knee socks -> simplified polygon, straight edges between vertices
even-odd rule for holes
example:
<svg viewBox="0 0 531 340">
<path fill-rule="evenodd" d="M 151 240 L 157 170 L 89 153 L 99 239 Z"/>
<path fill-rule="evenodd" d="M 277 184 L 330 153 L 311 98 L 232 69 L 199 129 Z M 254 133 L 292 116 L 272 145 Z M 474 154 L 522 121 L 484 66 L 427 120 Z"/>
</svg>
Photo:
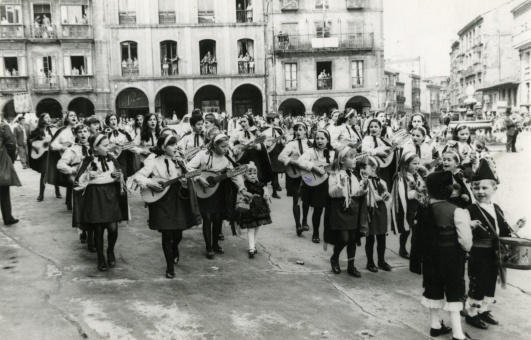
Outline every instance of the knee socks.
<svg viewBox="0 0 531 340">
<path fill-rule="evenodd" d="M 296 226 L 296 228 L 299 228 L 301 224 L 300 221 L 300 207 L 298 203 L 298 195 L 297 195 L 293 197 L 293 215 L 295 220 Z"/>
<path fill-rule="evenodd" d="M 378 262 L 380 264 L 385 262 L 386 239 L 386 234 L 382 234 L 380 235 L 376 235 L 377 244 L 377 248 Z"/>
<path fill-rule="evenodd" d="M 373 235 L 369 235 L 367 236 L 366 237 L 366 241 L 365 248 L 367 259 L 367 265 L 374 265 L 373 250 L 374 250 L 375 236 Z"/>
<path fill-rule="evenodd" d="M 323 212 L 323 208 L 314 208 L 313 214 L 312 216 L 313 236 L 314 237 L 319 237 L 319 230 L 322 213 Z"/>
</svg>

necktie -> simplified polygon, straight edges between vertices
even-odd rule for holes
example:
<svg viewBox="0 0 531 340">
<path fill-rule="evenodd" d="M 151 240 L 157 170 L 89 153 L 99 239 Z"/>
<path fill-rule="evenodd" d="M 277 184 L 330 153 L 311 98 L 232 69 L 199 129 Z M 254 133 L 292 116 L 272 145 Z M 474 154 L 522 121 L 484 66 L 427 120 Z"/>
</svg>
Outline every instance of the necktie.
<svg viewBox="0 0 531 340">
<path fill-rule="evenodd" d="M 378 147 L 378 143 L 377 138 L 376 136 L 371 136 L 373 137 L 374 145 L 375 148 Z"/>
<path fill-rule="evenodd" d="M 84 157 L 88 156 L 88 149 L 86 145 L 82 145 L 82 154 Z"/>
<path fill-rule="evenodd" d="M 346 127 L 349 134 L 349 139 L 352 140 L 352 136 L 350 127 L 347 125 Z"/>
<path fill-rule="evenodd" d="M 417 157 L 418 155 L 420 159 L 421 156 L 421 150 L 419 145 L 415 145 Z"/>
<path fill-rule="evenodd" d="M 119 135 L 119 133 L 117 129 L 113 129 L 112 134 L 114 137 L 118 137 Z"/>
<path fill-rule="evenodd" d="M 155 142 L 154 137 L 152 132 L 150 136 L 151 145 L 154 146 L 155 146 Z"/>
<path fill-rule="evenodd" d="M 46 130 L 50 136 L 53 136 L 51 129 L 52 128 L 48 126 L 47 128 L 46 126 Z"/>
<path fill-rule="evenodd" d="M 171 177 L 169 163 L 168 159 L 166 157 L 165 162 L 167 170 L 167 174 L 170 178 Z"/>
<path fill-rule="evenodd" d="M 250 132 L 246 130 L 244 134 L 245 136 L 245 138 L 250 139 L 251 139 Z"/>
<path fill-rule="evenodd" d="M 100 163 L 102 172 L 110 171 L 109 170 L 109 168 L 107 164 L 107 157 L 105 156 L 98 156 L 98 159 Z"/>
<path fill-rule="evenodd" d="M 194 147 L 200 146 L 199 145 L 199 134 L 195 134 L 194 139 Z"/>
<path fill-rule="evenodd" d="M 304 154 L 303 153 L 303 151 L 302 140 L 300 139 L 298 139 L 298 143 L 300 155 Z"/>
<path fill-rule="evenodd" d="M 414 173 L 413 175 L 415 184 L 416 185 L 418 181 L 418 174 Z"/>
</svg>

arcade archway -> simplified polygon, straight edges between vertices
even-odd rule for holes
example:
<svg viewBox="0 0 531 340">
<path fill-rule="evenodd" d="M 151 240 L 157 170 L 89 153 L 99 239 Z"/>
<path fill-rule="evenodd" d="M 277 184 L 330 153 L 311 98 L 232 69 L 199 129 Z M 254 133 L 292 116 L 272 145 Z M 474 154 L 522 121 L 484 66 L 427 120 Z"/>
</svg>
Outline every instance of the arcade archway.
<svg viewBox="0 0 531 340">
<path fill-rule="evenodd" d="M 116 112 L 119 116 L 124 117 L 128 117 L 133 118 L 137 115 L 144 115 L 149 113 L 149 102 L 147 97 L 144 92 L 136 88 L 126 88 L 119 93 L 116 99 Z"/>
<path fill-rule="evenodd" d="M 316 115 L 324 115 L 322 114 L 328 115 L 332 109 L 337 109 L 338 107 L 337 102 L 333 99 L 328 97 L 324 97 L 319 99 L 313 104 L 312 108 L 312 112 Z"/>
<path fill-rule="evenodd" d="M 2 117 L 7 119 L 10 121 L 11 121 L 15 118 L 17 114 L 15 111 L 14 104 L 14 100 L 12 99 L 13 100 L 9 100 L 4 106 L 2 111 L 3 113 Z"/>
<path fill-rule="evenodd" d="M 349 99 L 345 106 L 345 109 L 349 109 L 352 108 L 356 110 L 358 114 L 362 114 L 367 115 L 370 113 L 371 105 L 370 101 L 366 98 L 362 96 L 356 96 Z"/>
<path fill-rule="evenodd" d="M 234 92 L 232 96 L 232 113 L 234 117 L 238 117 L 248 112 L 250 112 L 254 115 L 262 116 L 263 112 L 262 103 L 262 93 L 260 89 L 253 85 L 245 84 L 238 87 Z"/>
<path fill-rule="evenodd" d="M 199 108 L 204 112 L 219 112 L 225 110 L 225 96 L 223 92 L 219 87 L 212 85 L 205 85 L 196 92 L 194 96 L 194 107 Z"/>
<path fill-rule="evenodd" d="M 52 98 L 46 98 L 44 99 L 40 100 L 36 107 L 36 112 L 37 116 L 39 116 L 43 113 L 47 113 L 49 114 L 51 118 L 56 118 L 61 119 L 63 116 L 62 112 L 63 110 L 61 104 L 56 100 Z"/>
<path fill-rule="evenodd" d="M 180 120 L 187 113 L 188 107 L 187 103 L 188 99 L 184 91 L 177 87 L 173 86 L 169 86 L 160 90 L 157 94 L 155 98 L 155 111 L 161 113 L 163 117 L 172 118 L 174 112 Z"/>
<path fill-rule="evenodd" d="M 305 115 L 306 110 L 304 104 L 300 101 L 296 99 L 291 98 L 286 100 L 281 103 L 278 110 L 280 114 L 282 114 L 285 116 L 296 116 Z"/>
<path fill-rule="evenodd" d="M 74 99 L 70 102 L 68 106 L 68 110 L 76 112 L 77 116 L 87 118 L 95 114 L 95 108 L 93 102 L 88 99 L 83 97 L 79 97 Z"/>
</svg>

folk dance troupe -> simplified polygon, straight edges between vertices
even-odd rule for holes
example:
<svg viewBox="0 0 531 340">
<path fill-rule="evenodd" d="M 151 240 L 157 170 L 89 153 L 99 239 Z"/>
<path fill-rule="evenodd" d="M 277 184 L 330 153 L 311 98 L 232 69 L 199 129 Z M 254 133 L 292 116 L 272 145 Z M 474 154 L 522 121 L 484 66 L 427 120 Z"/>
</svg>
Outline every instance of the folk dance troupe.
<svg viewBox="0 0 531 340">
<path fill-rule="evenodd" d="M 502 243 L 525 225 L 525 218 L 512 225 L 506 220 L 502 208 L 493 202 L 498 185 L 503 185 L 487 147 L 479 141 L 472 142 L 471 131 L 466 124 L 431 131 L 423 115 L 415 113 L 406 128 L 392 128 L 384 111 L 363 120 L 355 110 L 333 110 L 322 119 L 284 118 L 273 112 L 263 118 L 248 114 L 235 118 L 224 114 L 204 113 L 197 109 L 177 128 L 167 125 L 155 114 L 138 115 L 129 125 L 113 113 L 101 120 L 94 116 L 80 121 L 74 112 L 67 113 L 59 127 L 53 124 L 49 114 L 41 114 L 34 130 L 28 134 L 29 166 L 40 174 L 37 202 L 44 201 L 46 184 L 53 184 L 55 197 L 61 198 L 61 187 L 66 188 L 65 208 L 72 211 L 72 227 L 78 229 L 80 241 L 95 253 L 98 271 L 107 271 L 119 265 L 115 253 L 121 223 L 130 220 L 129 198 L 139 192 L 147 210 L 133 212 L 146 215 L 148 228 L 159 232 L 166 265 L 164 277 L 173 278 L 180 259 L 179 245 L 187 230 L 195 226 L 202 226 L 206 259 L 223 255 L 224 224 L 234 236 L 246 229 L 249 259 L 256 257 L 259 231 L 268 233 L 267 226 L 279 222 L 271 208 L 271 200 L 279 198 L 283 190 L 292 200 L 293 223 L 282 222 L 297 238 L 312 227 L 312 243 L 331 245 L 330 268 L 335 275 L 343 273 L 341 255 L 345 249 L 348 276 L 362 277 L 355 264 L 357 249 L 365 239 L 366 269 L 372 273 L 393 271 L 385 257 L 388 232 L 399 234 L 399 256 L 410 260 L 410 272 L 421 274 L 424 291 L 419 299 L 430 315 L 430 335 L 434 337 L 451 333 L 454 339 L 467 339 L 461 323 L 463 314 L 468 325 L 481 329 L 499 324 L 492 312 L 498 278 L 505 282 L 505 271 L 500 262 Z M 2 212 L 6 225 L 15 223 L 4 188 L 21 184 L 12 165 L 14 138 L 6 124 L 0 128 L 0 165 L 9 178 L 2 183 Z M 449 311 L 451 328 L 441 321 L 440 310 Z M 407 250 L 407 241 L 410 236 L 412 249 Z M 445 146 L 440 143 L 440 138 L 449 139 Z M 282 176 L 286 187 L 281 187 Z"/>
</svg>

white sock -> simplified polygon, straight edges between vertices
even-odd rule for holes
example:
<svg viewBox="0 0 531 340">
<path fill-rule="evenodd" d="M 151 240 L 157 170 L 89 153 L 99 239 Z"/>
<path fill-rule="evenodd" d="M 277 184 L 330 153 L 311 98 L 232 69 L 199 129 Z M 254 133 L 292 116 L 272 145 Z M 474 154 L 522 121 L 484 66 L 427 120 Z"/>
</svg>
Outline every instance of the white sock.
<svg viewBox="0 0 531 340">
<path fill-rule="evenodd" d="M 254 250 L 256 247 L 257 237 L 259 229 L 259 227 L 255 227 L 257 228 L 254 228 L 254 241 L 255 245 Z"/>
<path fill-rule="evenodd" d="M 441 327 L 439 312 L 439 309 L 431 308 L 430 309 L 431 327 L 431 328 L 436 329 L 440 329 Z"/>
<path fill-rule="evenodd" d="M 247 231 L 248 240 L 249 248 L 250 249 L 255 249 L 255 231 L 252 229 L 254 228 L 249 228 Z"/>
<path fill-rule="evenodd" d="M 456 311 L 452 311 L 454 312 L 450 312 L 450 317 L 453 335 L 454 338 L 459 339 L 465 339 L 465 336 L 462 330 L 461 317 L 460 312 Z"/>
</svg>

